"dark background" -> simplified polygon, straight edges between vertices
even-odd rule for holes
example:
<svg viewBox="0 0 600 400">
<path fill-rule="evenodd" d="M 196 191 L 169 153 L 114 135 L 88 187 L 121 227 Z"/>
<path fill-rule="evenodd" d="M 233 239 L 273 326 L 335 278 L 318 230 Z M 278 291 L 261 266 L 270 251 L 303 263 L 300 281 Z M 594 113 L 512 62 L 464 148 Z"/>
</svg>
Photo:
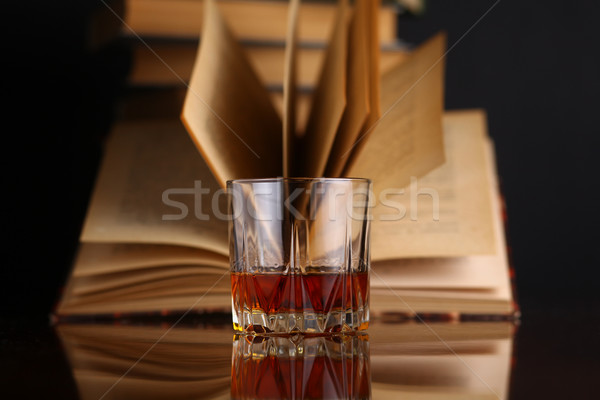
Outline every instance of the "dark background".
<svg viewBox="0 0 600 400">
<path fill-rule="evenodd" d="M 600 123 L 598 108 L 600 104 L 600 39 L 597 22 L 600 15 L 598 2 L 588 1 L 430 1 L 424 16 L 401 21 L 399 36 L 411 42 L 419 42 L 438 29 L 447 30 L 450 48 L 456 43 L 447 57 L 446 105 L 447 109 L 481 107 L 488 111 L 489 131 L 496 144 L 498 168 L 508 208 L 509 236 L 516 270 L 518 294 L 525 314 L 530 308 L 561 306 L 570 301 L 582 308 L 599 299 L 600 281 L 600 258 L 597 249 L 598 237 L 598 158 Z M 493 7 L 467 35 L 463 36 L 489 8 Z"/>
<path fill-rule="evenodd" d="M 446 109 L 485 108 L 488 114 L 490 134 L 496 143 L 498 166 L 508 209 L 508 232 L 517 278 L 517 291 L 523 314 L 520 347 L 533 349 L 520 357 L 517 370 L 536 370 L 515 383 L 523 398 L 536 397 L 537 388 L 524 383 L 537 379 L 549 398 L 561 394 L 557 381 L 567 381 L 571 389 L 578 387 L 598 364 L 591 348 L 576 347 L 578 343 L 591 343 L 600 338 L 600 272 L 598 222 L 598 158 L 600 126 L 600 73 L 598 24 L 600 9 L 596 1 L 430 0 L 423 16 L 401 16 L 398 36 L 410 43 L 419 43 L 441 29 L 448 33 Z M 28 1 L 6 17 L 9 23 L 3 26 L 3 95 L 5 103 L 2 157 L 4 255 L 2 262 L 0 318 L 6 321 L 46 321 L 69 270 L 99 160 L 101 140 L 114 116 L 114 104 L 128 67 L 128 49 L 118 44 L 90 50 L 87 32 L 91 11 L 103 3 L 89 0 L 32 4 Z M 552 364 L 553 358 L 562 356 L 571 361 L 568 369 Z M 547 379 L 560 374 L 560 380 Z"/>
</svg>

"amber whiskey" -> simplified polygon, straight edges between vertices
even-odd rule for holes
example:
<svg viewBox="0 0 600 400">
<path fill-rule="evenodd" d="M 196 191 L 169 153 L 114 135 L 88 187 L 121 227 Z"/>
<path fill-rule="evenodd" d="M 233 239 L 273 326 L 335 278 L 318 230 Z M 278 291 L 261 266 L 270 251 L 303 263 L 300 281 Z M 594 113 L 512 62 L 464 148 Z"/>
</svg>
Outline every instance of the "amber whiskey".
<svg viewBox="0 0 600 400">
<path fill-rule="evenodd" d="M 368 323 L 369 277 L 367 272 L 355 273 L 319 273 L 297 274 L 265 273 L 231 273 L 233 303 L 234 321 L 234 329 L 259 333 L 282 332 L 292 332 L 296 329 L 305 332 L 325 333 L 367 329 Z"/>
</svg>

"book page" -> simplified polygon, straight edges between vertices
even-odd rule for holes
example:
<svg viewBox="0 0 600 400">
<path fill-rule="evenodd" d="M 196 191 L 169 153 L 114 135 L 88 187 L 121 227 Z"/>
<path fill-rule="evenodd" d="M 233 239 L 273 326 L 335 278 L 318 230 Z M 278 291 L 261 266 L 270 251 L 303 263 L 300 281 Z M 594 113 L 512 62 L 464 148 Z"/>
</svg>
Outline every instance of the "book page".
<svg viewBox="0 0 600 400">
<path fill-rule="evenodd" d="M 194 294 L 172 295 L 164 297 L 148 296 L 147 298 L 122 300 L 111 298 L 96 302 L 82 303 L 75 300 L 61 303 L 60 307 L 57 312 L 59 316 L 66 316 L 76 318 L 80 316 L 99 314 L 109 314 L 118 313 L 122 315 L 142 313 L 172 312 L 176 314 L 188 311 L 213 312 L 230 312 L 231 308 L 231 292 L 203 291 L 196 290 Z"/>
<path fill-rule="evenodd" d="M 369 12 L 367 0 L 358 0 L 353 10 L 348 37 L 346 88 L 347 92 L 346 106 L 329 155 L 324 175 L 331 177 L 337 177 L 341 175 L 346 160 L 342 155 L 346 150 L 357 138 L 369 114 L 370 101 L 369 78 L 370 74 L 378 75 L 378 69 L 371 70 L 368 63 L 369 57 L 367 42 L 369 35 L 369 23 L 377 21 L 369 21 Z"/>
<path fill-rule="evenodd" d="M 181 117 L 196 146 L 208 164 L 220 185 L 224 187 L 229 179 L 282 176 L 282 125 L 281 120 L 271 102 L 268 92 L 254 71 L 240 44 L 232 35 L 221 16 L 217 6 L 213 0 L 206 0 L 202 39 L 192 74 Z"/>
<path fill-rule="evenodd" d="M 446 39 L 444 34 L 438 34 L 419 47 L 395 68 L 384 74 L 381 79 L 381 105 L 383 113 L 380 119 L 366 130 L 342 156 L 351 153 L 344 176 L 369 178 L 373 180 L 374 189 L 376 194 L 389 187 L 402 188 L 410 182 L 411 176 L 421 177 L 444 162 L 444 149 L 442 129 L 442 115 L 444 107 L 444 72 L 443 57 Z"/>
<path fill-rule="evenodd" d="M 294 175 L 298 176 L 317 177 L 323 176 L 329 154 L 335 138 L 336 133 L 346 105 L 346 85 L 347 63 L 348 29 L 349 8 L 346 0 L 340 0 L 334 33 L 329 43 L 318 84 L 312 99 L 311 108 L 306 126 L 306 130 L 301 140 L 302 157 L 294 168 Z"/>
<path fill-rule="evenodd" d="M 397 186 L 386 191 L 380 187 L 373 213 L 371 236 L 373 260 L 393 259 L 412 257 L 454 257 L 499 254 L 493 225 L 498 218 L 493 204 L 496 191 L 490 178 L 490 167 L 486 154 L 488 143 L 485 113 L 481 111 L 447 112 L 444 118 L 444 138 L 446 149 L 446 163 L 423 178 L 416 180 L 407 188 Z"/>
<path fill-rule="evenodd" d="M 197 266 L 172 266 L 168 268 L 160 268 L 150 271 L 146 274 L 136 274 L 140 271 L 120 273 L 113 277 L 107 276 L 97 276 L 78 278 L 73 286 L 73 290 L 70 294 L 70 301 L 84 303 L 97 303 L 109 301 L 119 301 L 145 299 L 154 299 L 187 295 L 195 295 L 199 298 L 207 291 L 213 294 L 224 293 L 231 295 L 231 285 L 228 271 L 204 269 Z"/>
<path fill-rule="evenodd" d="M 295 117 L 296 121 L 296 126 L 295 130 L 297 134 L 304 131 L 308 114 L 310 110 L 310 106 L 312 98 L 310 93 L 303 93 L 300 91 L 296 91 L 295 103 L 296 103 Z M 281 92 L 271 92 L 271 99 L 274 106 L 280 115 L 283 115 L 283 96 Z"/>
<path fill-rule="evenodd" d="M 372 262 L 371 269 L 373 276 L 370 287 L 383 289 L 398 288 L 419 290 L 426 289 L 434 289 L 438 292 L 442 289 L 459 289 L 463 290 L 484 289 L 493 289 L 493 293 L 499 298 L 507 299 L 512 298 L 509 265 L 506 251 L 506 244 L 499 189 L 497 179 L 493 142 L 488 138 L 486 142 L 486 162 L 488 166 L 486 170 L 489 178 L 491 194 L 490 198 L 493 211 L 493 226 L 495 242 L 495 254 L 458 257 L 420 258 L 409 258 L 397 260 L 385 260 Z"/>
<path fill-rule="evenodd" d="M 215 210 L 227 211 L 227 200 L 224 195 L 215 196 L 220 187 L 197 151 L 180 121 L 176 119 L 163 121 L 156 120 L 123 122 L 117 123 L 110 135 L 82 231 L 81 240 L 85 242 L 119 243 L 148 243 L 182 245 L 199 248 L 228 256 L 228 240 L 227 221 L 215 214 Z"/>
<path fill-rule="evenodd" d="M 297 45 L 296 41 L 298 14 L 300 4 L 300 0 L 291 0 L 290 5 L 288 19 L 288 27 L 285 50 L 283 86 L 283 140 L 282 138 L 283 176 L 285 177 L 289 176 L 292 168 L 295 145 L 296 133 L 296 108 L 297 54 Z"/>
<path fill-rule="evenodd" d="M 401 314 L 428 313 L 448 315 L 453 314 L 457 316 L 461 314 L 476 314 L 488 316 L 493 315 L 511 317 L 515 311 L 514 305 L 510 297 L 503 296 L 497 289 L 483 290 L 428 290 L 394 289 L 393 292 L 386 288 L 375 288 L 370 291 L 371 315 L 392 314 Z"/>
<path fill-rule="evenodd" d="M 131 71 L 127 77 L 128 86 L 138 88 L 179 86 L 184 87 L 189 83 L 198 49 L 198 44 L 193 41 L 166 43 L 156 39 L 148 40 L 144 43 L 133 43 Z M 251 64 L 264 85 L 272 91 L 281 91 L 283 84 L 285 52 L 285 43 L 257 42 L 241 42 L 242 46 Z M 326 51 L 325 43 L 320 44 L 304 43 L 299 42 L 296 49 L 297 57 L 297 83 L 300 89 L 309 90 L 314 88 L 318 80 Z M 407 47 L 395 43 L 381 44 L 380 59 L 380 71 L 386 71 L 408 53 Z"/>
<path fill-rule="evenodd" d="M 507 274 L 508 267 L 499 256 L 471 256 L 465 257 L 415 258 L 396 260 L 388 260 L 373 262 L 371 266 L 373 273 L 377 277 L 372 279 L 371 287 L 382 287 L 424 289 L 488 289 L 495 288 L 502 284 Z"/>
<path fill-rule="evenodd" d="M 80 243 L 72 276 L 79 277 L 136 270 L 151 267 L 174 265 L 193 264 L 219 267 L 225 269 L 229 267 L 228 257 L 223 255 L 197 248 L 182 246 L 151 244 L 123 243 L 97 243 L 83 242 Z"/>
<path fill-rule="evenodd" d="M 368 14 L 367 22 L 367 42 L 368 60 L 367 64 L 368 72 L 368 81 L 367 85 L 368 91 L 369 111 L 358 135 L 349 143 L 340 144 L 331 158 L 338 158 L 335 162 L 343 164 L 343 168 L 341 172 L 336 170 L 331 172 L 343 175 L 349 168 L 354 156 L 358 153 L 364 144 L 361 138 L 367 135 L 379 119 L 381 115 L 381 92 L 380 87 L 382 74 L 399 65 L 404 61 L 404 54 L 396 51 L 379 51 L 380 34 L 377 26 L 380 21 L 376 21 L 374 16 L 379 12 L 381 1 L 378 0 L 367 1 L 367 9 L 364 11 Z M 359 2 L 357 6 L 363 8 L 363 2 Z"/>
</svg>

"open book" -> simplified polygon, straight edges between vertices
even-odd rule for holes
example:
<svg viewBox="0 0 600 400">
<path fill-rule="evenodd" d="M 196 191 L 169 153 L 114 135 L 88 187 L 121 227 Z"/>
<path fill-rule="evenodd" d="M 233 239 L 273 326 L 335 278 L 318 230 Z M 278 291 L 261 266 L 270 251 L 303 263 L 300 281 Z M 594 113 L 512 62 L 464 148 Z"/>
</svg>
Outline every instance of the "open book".
<svg viewBox="0 0 600 400">
<path fill-rule="evenodd" d="M 353 176 L 370 178 L 374 184 L 375 203 L 371 232 L 372 245 L 371 308 L 372 316 L 430 314 L 513 317 L 517 311 L 512 290 L 492 142 L 487 134 L 485 112 L 478 110 L 443 111 L 445 35 L 439 33 L 385 69 L 381 70 L 376 1 L 357 0 L 352 6 L 341 0 L 336 10 L 336 19 L 314 91 L 304 94 L 296 90 L 297 51 L 296 24 L 300 1 L 290 1 L 281 97 L 272 96 L 219 11 L 219 3 L 205 1 L 200 45 L 179 116 L 159 118 L 159 113 L 117 121 L 106 143 L 105 153 L 81 235 L 81 244 L 56 312 L 57 317 L 197 311 L 229 311 L 231 302 L 229 277 L 227 219 L 218 217 L 227 211 L 222 188 L 228 179 L 285 176 Z M 156 103 L 147 110 L 161 109 Z"/>
</svg>

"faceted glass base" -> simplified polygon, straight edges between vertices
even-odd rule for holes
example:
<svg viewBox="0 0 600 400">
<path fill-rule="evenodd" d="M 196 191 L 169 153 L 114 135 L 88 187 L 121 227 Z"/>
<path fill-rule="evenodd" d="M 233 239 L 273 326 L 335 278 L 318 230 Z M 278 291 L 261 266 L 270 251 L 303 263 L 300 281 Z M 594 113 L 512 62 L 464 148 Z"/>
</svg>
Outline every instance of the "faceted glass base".
<svg viewBox="0 0 600 400">
<path fill-rule="evenodd" d="M 333 311 L 326 314 L 306 312 L 302 313 L 274 313 L 268 314 L 259 310 L 248 311 L 244 309 L 240 314 L 233 309 L 233 326 L 236 331 L 257 334 L 271 334 L 304 333 L 314 334 L 362 331 L 368 329 L 369 317 L 368 309 L 360 309 L 353 312 Z"/>
</svg>

